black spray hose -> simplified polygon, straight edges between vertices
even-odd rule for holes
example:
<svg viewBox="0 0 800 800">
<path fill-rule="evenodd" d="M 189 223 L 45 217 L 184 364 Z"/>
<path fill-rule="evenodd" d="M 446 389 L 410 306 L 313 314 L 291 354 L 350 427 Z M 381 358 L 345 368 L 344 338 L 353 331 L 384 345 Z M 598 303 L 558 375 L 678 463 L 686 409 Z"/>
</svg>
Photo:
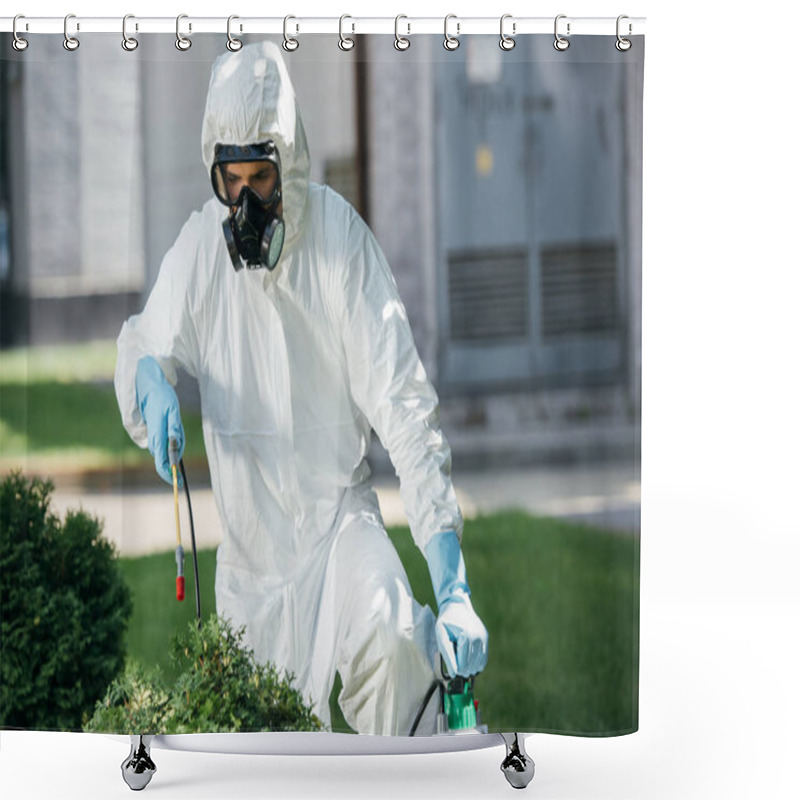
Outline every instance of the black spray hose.
<svg viewBox="0 0 800 800">
<path fill-rule="evenodd" d="M 182 457 L 179 464 L 186 495 L 189 515 L 191 539 L 192 550 L 195 581 L 195 600 L 198 628 L 202 628 L 201 615 L 200 587 L 198 561 L 197 558 L 197 551 L 192 509 L 189 488 L 185 469 Z"/>
<path fill-rule="evenodd" d="M 434 693 L 441 685 L 438 679 L 436 679 L 429 688 L 421 705 L 408 735 L 410 737 L 415 735 L 417 728 L 428 705 Z"/>
</svg>

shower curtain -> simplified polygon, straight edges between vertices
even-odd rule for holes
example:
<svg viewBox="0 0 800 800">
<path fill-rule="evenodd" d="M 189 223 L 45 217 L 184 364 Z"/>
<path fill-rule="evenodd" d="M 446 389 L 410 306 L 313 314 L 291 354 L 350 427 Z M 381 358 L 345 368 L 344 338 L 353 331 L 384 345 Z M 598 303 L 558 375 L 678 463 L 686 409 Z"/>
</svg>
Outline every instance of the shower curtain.
<svg viewBox="0 0 800 800">
<path fill-rule="evenodd" d="M 270 40 L 293 87 L 307 142 L 309 179 L 364 238 L 339 265 L 349 286 L 374 238 L 401 303 L 383 305 L 381 322 L 365 329 L 363 381 L 371 386 L 397 357 L 396 331 L 410 331 L 421 368 L 412 374 L 415 392 L 384 419 L 353 379 L 353 352 L 336 347 L 336 330 L 302 314 L 334 307 L 335 287 L 315 305 L 292 304 L 291 271 L 304 232 L 291 230 L 294 195 L 287 175 L 283 202 L 287 238 L 275 271 L 250 269 L 224 246 L 227 208 L 217 199 L 201 146 L 209 82 L 218 56 L 237 64 L 223 34 L 197 34 L 183 51 L 169 34 L 140 35 L 136 49 L 121 49 L 119 34 L 85 34 L 71 51 L 55 36 L 37 38 L 17 52 L 8 33 L 0 41 L 0 465 L 3 479 L 0 671 L 0 727 L 18 729 L 188 733 L 224 730 L 358 730 L 349 673 L 362 653 L 331 643 L 327 657 L 296 642 L 335 641 L 329 557 L 308 580 L 314 597 L 289 594 L 270 606 L 243 569 L 222 581 L 230 552 L 262 524 L 264 492 L 285 500 L 300 486 L 282 541 L 250 540 L 255 585 L 260 566 L 334 541 L 353 495 L 375 492 L 368 535 L 387 538 L 415 599 L 402 623 L 434 676 L 438 606 L 425 551 L 428 516 L 447 518 L 460 539 L 472 607 L 488 633 L 486 665 L 464 686 L 466 729 L 612 736 L 638 728 L 638 678 L 641 382 L 641 193 L 643 36 L 621 51 L 612 36 L 577 36 L 562 50 L 551 35 L 519 35 L 510 49 L 498 48 L 498 36 L 466 35 L 452 51 L 435 35 L 414 35 L 404 50 L 391 35 L 358 35 L 348 50 L 336 35 L 305 35 L 293 51 L 282 37 L 242 36 L 247 47 Z M 185 434 L 184 481 L 191 486 L 192 521 L 182 492 L 158 477 L 145 437 L 132 442 L 114 380 L 120 331 L 133 316 L 166 332 L 182 312 L 173 304 L 144 315 L 147 299 L 171 276 L 170 250 L 193 225 L 225 258 L 192 256 L 209 274 L 180 285 L 181 299 L 224 275 L 225 286 L 261 286 L 271 311 L 233 306 L 236 336 L 219 322 L 223 295 L 191 308 L 184 322 L 200 360 L 171 360 Z M 282 394 L 295 420 L 335 396 L 337 406 L 318 427 L 274 424 L 276 444 L 251 457 L 221 457 L 220 420 L 234 413 L 252 456 L 276 401 L 220 379 L 232 361 L 243 366 L 245 386 Z M 370 714 L 401 719 L 403 736 L 418 715 L 433 720 L 446 702 L 439 687 L 425 704 L 425 690 L 405 686 L 400 667 Z M 339 592 L 356 594 L 355 573 L 357 555 L 337 561 Z M 185 555 L 185 600 L 176 600 L 176 513 Z M 362 452 L 337 433 L 356 422 L 373 435 Z M 197 541 L 202 628 L 197 628 L 190 528 Z M 214 622 L 213 611 L 244 608 L 237 593 L 253 592 L 249 613 Z M 277 625 L 285 647 L 262 646 L 258 629 Z M 324 291 L 326 259 L 303 266 Z M 339 239 L 315 241 L 317 254 L 343 251 Z M 422 428 L 404 427 L 419 405 L 428 403 Z M 338 374 L 350 375 L 346 396 L 335 395 Z M 358 697 L 370 705 L 369 678 L 361 679 Z M 396 657 L 388 647 L 378 660 L 383 668 Z M 333 685 L 311 675 L 320 663 Z M 285 340 L 283 362 L 269 348 Z"/>
</svg>

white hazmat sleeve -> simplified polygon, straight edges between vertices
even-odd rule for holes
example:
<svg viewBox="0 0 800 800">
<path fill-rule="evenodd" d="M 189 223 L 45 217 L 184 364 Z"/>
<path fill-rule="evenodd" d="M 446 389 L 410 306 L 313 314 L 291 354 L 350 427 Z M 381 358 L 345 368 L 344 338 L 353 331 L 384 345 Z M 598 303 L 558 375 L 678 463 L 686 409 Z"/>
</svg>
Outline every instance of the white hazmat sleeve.
<svg viewBox="0 0 800 800">
<path fill-rule="evenodd" d="M 350 252 L 345 254 L 347 265 L 343 304 L 344 342 L 353 397 L 386 447 L 400 480 L 402 496 L 414 540 L 422 552 L 433 535 L 453 529 L 461 539 L 463 523 L 451 479 L 451 450 L 440 428 L 438 397 L 427 376 L 418 354 L 406 313 L 388 264 L 374 237 L 360 217 L 353 211 L 347 238 Z"/>
</svg>

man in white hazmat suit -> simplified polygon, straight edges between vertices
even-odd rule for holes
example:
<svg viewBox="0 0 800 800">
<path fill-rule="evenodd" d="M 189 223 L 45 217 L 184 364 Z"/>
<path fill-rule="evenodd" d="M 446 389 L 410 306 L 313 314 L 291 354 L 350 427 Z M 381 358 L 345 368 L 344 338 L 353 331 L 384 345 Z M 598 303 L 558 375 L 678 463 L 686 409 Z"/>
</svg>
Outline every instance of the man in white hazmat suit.
<svg viewBox="0 0 800 800">
<path fill-rule="evenodd" d="M 258 658 L 289 671 L 321 720 L 330 725 L 328 700 L 337 669 L 344 686 L 338 700 L 347 722 L 360 733 L 407 734 L 431 682 L 437 645 L 451 674 L 473 675 L 485 668 L 487 632 L 472 608 L 460 547 L 462 521 L 450 478 L 450 450 L 439 428 L 437 397 L 423 370 L 394 280 L 374 237 L 352 207 L 330 188 L 309 183 L 309 153 L 291 82 L 277 46 L 262 42 L 218 58 L 212 72 L 202 132 L 203 157 L 217 195 L 190 217 L 166 256 L 144 310 L 126 321 L 119 336 L 115 387 L 125 426 L 137 445 L 151 447 L 159 473 L 170 483 L 167 449 L 168 437 L 177 437 L 182 452 L 184 435 L 174 388 L 178 365 L 198 380 L 202 405 L 204 440 L 224 537 L 216 559 L 217 612 L 246 627 L 246 639 Z M 439 609 L 438 619 L 414 600 L 403 567 L 385 531 L 365 459 L 373 427 L 397 469 L 414 540 L 427 557 Z M 247 251 L 247 214 L 252 211 L 260 240 Z M 417 732 L 432 733 L 436 710 L 433 702 Z"/>
</svg>

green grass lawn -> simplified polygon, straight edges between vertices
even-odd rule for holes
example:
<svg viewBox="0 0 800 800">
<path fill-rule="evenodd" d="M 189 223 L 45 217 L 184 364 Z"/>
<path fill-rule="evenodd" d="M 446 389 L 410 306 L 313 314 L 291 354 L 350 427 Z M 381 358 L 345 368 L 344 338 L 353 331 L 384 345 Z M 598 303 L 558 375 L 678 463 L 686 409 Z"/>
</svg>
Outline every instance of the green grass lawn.
<svg viewBox="0 0 800 800">
<path fill-rule="evenodd" d="M 492 731 L 531 730 L 605 734 L 631 731 L 637 727 L 638 623 L 638 546 L 633 537 L 602 532 L 587 527 L 513 512 L 482 517 L 466 522 L 464 549 L 474 606 L 490 633 L 489 662 L 475 687 L 485 723 Z M 171 553 L 121 561 L 134 593 L 134 613 L 128 636 L 129 654 L 147 665 L 161 664 L 170 675 L 166 655 L 170 636 L 194 617 L 194 579 L 187 553 L 187 599 L 179 604 L 174 597 L 175 560 Z M 405 566 L 417 599 L 436 608 L 426 566 L 407 528 L 394 528 L 389 531 Z M 214 610 L 213 586 L 214 556 L 211 551 L 200 552 L 201 588 L 204 613 Z M 348 729 L 335 703 L 338 681 L 332 704 L 334 730 Z"/>
<path fill-rule="evenodd" d="M 116 343 L 103 341 L 77 345 L 64 345 L 0 351 L 0 456 L 3 472 L 33 464 L 38 472 L 50 474 L 66 470 L 79 471 L 149 465 L 153 460 L 147 450 L 138 448 L 130 439 L 123 427 L 113 388 L 113 377 L 116 358 Z M 200 414 L 184 411 L 182 417 L 187 438 L 187 460 L 204 456 Z"/>
</svg>

